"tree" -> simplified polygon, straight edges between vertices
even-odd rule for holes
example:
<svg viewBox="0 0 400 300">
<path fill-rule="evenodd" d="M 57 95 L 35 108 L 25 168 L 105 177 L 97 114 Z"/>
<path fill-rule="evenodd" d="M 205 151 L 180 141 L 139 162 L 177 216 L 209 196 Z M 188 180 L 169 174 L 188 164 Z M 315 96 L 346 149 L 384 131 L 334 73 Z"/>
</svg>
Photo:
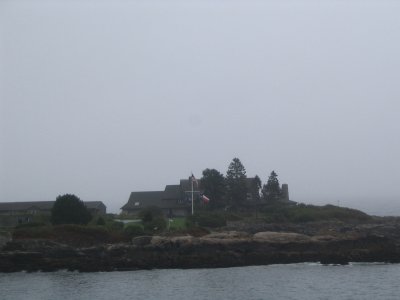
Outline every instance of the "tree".
<svg viewBox="0 0 400 300">
<path fill-rule="evenodd" d="M 162 211 L 159 207 L 155 206 L 149 206 L 144 208 L 138 213 L 139 218 L 143 221 L 141 222 L 145 223 L 150 222 L 157 218 L 164 218 L 164 215 Z"/>
<path fill-rule="evenodd" d="M 57 197 L 51 211 L 51 220 L 52 224 L 56 225 L 61 224 L 86 224 L 90 221 L 92 217 L 82 200 L 81 200 L 76 196 L 72 194 L 65 194 Z"/>
<path fill-rule="evenodd" d="M 263 186 L 262 191 L 263 198 L 268 201 L 275 201 L 279 199 L 281 195 L 281 190 L 278 178 L 277 179 L 278 175 L 274 172 L 276 171 L 272 171 L 268 179 L 267 183 Z"/>
<path fill-rule="evenodd" d="M 201 180 L 201 185 L 204 191 L 204 195 L 211 199 L 210 200 L 209 204 L 211 208 L 221 207 L 225 205 L 225 201 L 224 197 L 226 193 L 226 188 L 224 175 L 215 169 L 206 169 L 202 172 L 203 176 Z"/>
<path fill-rule="evenodd" d="M 145 230 L 150 232 L 161 231 L 165 229 L 167 225 L 167 222 L 164 215 L 162 211 L 159 207 L 153 206 L 145 207 L 145 208 L 139 212 L 139 216 L 141 219 Z"/>
<path fill-rule="evenodd" d="M 96 223 L 96 225 L 101 226 L 107 225 L 106 224 L 106 223 L 104 219 L 100 216 L 97 220 Z"/>
<path fill-rule="evenodd" d="M 228 200 L 231 205 L 236 206 L 240 205 L 246 198 L 247 194 L 246 179 L 247 178 L 246 174 L 246 170 L 241 162 L 238 158 L 234 158 L 230 164 L 228 168 L 226 178 L 227 192 Z"/>
</svg>

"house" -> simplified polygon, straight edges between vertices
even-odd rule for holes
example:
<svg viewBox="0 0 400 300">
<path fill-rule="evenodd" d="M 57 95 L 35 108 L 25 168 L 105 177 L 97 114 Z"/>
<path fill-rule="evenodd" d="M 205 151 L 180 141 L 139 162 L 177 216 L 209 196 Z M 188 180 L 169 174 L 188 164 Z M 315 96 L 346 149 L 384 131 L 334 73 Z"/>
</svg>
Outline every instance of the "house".
<svg viewBox="0 0 400 300">
<path fill-rule="evenodd" d="M 106 213 L 106 205 L 101 201 L 83 201 L 85 205 L 92 215 L 105 215 Z"/>
<path fill-rule="evenodd" d="M 192 188 L 192 184 L 190 179 L 181 179 L 179 185 L 167 185 L 163 191 L 155 191 L 131 192 L 128 202 L 121 208 L 122 214 L 129 215 L 135 215 L 144 208 L 154 206 L 159 208 L 163 211 L 164 215 L 169 217 L 184 216 L 190 214 L 191 210 Z M 246 178 L 246 184 L 248 192 L 246 201 L 250 202 L 255 202 L 260 199 L 257 184 L 255 178 Z M 204 190 L 200 179 L 198 182 L 193 184 L 193 199 L 198 202 Z"/>
<path fill-rule="evenodd" d="M 165 215 L 170 217 L 175 216 L 185 216 L 190 212 L 191 206 L 191 185 L 188 180 L 181 180 L 179 185 L 167 185 L 163 191 L 151 191 L 131 192 L 128 202 L 121 208 L 123 214 L 130 215 L 135 215 L 144 208 L 149 207 L 157 207 L 161 209 Z M 200 192 L 199 188 L 194 186 L 194 189 L 193 193 L 197 198 Z"/>
<path fill-rule="evenodd" d="M 31 222 L 39 216 L 50 216 L 52 207 L 56 201 L 33 201 L 31 202 L 0 202 L 0 226 L 15 226 L 16 224 L 27 223 Z M 85 205 L 92 214 L 93 215 L 102 215 L 106 214 L 106 207 L 103 202 L 99 201 L 84 201 Z"/>
</svg>

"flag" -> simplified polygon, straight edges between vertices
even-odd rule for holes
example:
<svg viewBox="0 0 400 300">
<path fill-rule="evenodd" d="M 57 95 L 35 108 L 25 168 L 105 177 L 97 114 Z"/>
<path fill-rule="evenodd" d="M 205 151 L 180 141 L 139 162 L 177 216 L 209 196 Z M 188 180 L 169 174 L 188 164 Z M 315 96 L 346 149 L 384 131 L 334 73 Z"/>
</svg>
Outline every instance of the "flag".
<svg viewBox="0 0 400 300">
<path fill-rule="evenodd" d="M 209 198 L 204 195 L 201 195 L 201 198 L 204 203 L 207 203 L 211 200 Z"/>
</svg>

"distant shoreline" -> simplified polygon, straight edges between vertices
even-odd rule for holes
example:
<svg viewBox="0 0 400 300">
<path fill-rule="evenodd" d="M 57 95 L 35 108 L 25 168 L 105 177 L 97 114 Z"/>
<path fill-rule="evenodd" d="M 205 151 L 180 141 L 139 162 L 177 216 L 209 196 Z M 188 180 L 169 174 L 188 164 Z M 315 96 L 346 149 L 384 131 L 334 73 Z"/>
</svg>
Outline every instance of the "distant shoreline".
<svg viewBox="0 0 400 300">
<path fill-rule="evenodd" d="M 81 248 L 61 244 L 46 240 L 17 240 L 9 242 L 0 252 L 0 272 L 17 272 L 21 271 L 34 272 L 38 271 L 47 272 L 62 270 L 85 272 L 114 271 L 122 271 L 146 269 L 166 269 L 215 268 L 278 264 L 300 263 L 347 264 L 351 262 L 379 263 L 400 263 L 400 256 L 399 239 L 392 234 L 398 232 L 398 227 L 378 225 L 367 229 L 363 232 L 354 233 L 341 236 L 325 235 L 318 235 L 312 236 L 291 232 L 275 232 L 269 231 L 252 234 L 244 232 L 234 231 L 218 232 L 209 234 L 202 237 L 182 236 L 169 237 L 161 236 L 145 236 L 134 238 L 131 243 L 112 244 Z"/>
</svg>

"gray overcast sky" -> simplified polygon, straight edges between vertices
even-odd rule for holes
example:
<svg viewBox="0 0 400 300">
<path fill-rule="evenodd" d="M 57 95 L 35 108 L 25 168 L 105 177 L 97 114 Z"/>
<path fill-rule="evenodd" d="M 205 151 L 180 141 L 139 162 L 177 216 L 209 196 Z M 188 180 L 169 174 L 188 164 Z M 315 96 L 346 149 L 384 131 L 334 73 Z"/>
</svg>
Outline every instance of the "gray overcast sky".
<svg viewBox="0 0 400 300">
<path fill-rule="evenodd" d="M 239 157 L 246 168 L 248 176 L 259 175 L 264 182 L 272 170 L 277 171 L 281 183 L 288 183 L 292 200 L 320 204 L 330 203 L 359 208 L 374 214 L 400 214 L 400 81 L 400 1 L 346 1 L 308 0 L 246 1 L 9 1 L 0 0 L 0 164 L 0 201 L 54 200 L 58 194 L 73 193 L 86 201 L 101 200 L 115 213 L 127 201 L 131 190 L 162 190 L 166 184 L 174 184 L 193 173 L 199 178 L 204 168 L 215 168 L 225 174 L 232 157 Z"/>
</svg>

